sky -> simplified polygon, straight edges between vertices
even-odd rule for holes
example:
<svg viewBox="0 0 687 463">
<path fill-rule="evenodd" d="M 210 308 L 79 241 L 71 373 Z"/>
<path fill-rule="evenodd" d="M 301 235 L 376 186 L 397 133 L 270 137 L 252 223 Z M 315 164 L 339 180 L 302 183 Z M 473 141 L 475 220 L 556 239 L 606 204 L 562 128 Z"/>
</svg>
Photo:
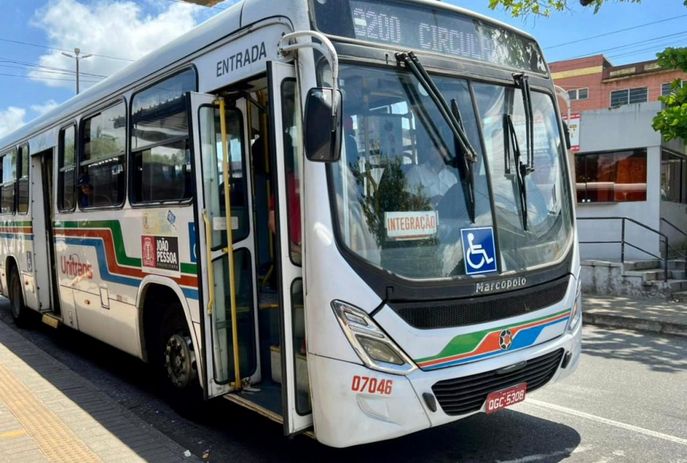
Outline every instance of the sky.
<svg viewBox="0 0 687 463">
<path fill-rule="evenodd" d="M 0 0 L 0 138 L 73 96 L 75 91 L 75 60 L 61 53 L 74 54 L 74 47 L 81 49 L 81 56 L 92 55 L 80 61 L 81 91 L 86 88 L 225 9 L 238 0 L 226 0 L 209 9 L 174 0 Z M 549 62 L 603 53 L 615 65 L 654 59 L 657 52 L 669 46 L 687 46 L 687 9 L 681 0 L 643 0 L 639 5 L 608 0 L 599 13 L 594 14 L 593 9 L 581 7 L 578 0 L 568 0 L 568 10 L 545 17 L 514 18 L 502 9 L 491 10 L 487 6 L 490 0 L 443 0 L 448 3 L 466 8 L 512 25 L 533 35 L 539 42 Z"/>
</svg>

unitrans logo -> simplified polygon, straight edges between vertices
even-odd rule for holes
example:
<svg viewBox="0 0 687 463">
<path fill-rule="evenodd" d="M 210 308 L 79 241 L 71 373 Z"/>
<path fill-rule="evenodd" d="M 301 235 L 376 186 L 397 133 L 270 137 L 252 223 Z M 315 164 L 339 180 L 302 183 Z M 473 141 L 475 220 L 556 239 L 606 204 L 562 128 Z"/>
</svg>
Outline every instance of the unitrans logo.
<svg viewBox="0 0 687 463">
<path fill-rule="evenodd" d="M 514 289 L 524 287 L 527 283 L 527 277 L 514 277 L 516 278 L 511 278 L 494 281 L 480 282 L 476 283 L 475 290 L 475 294 L 481 294 Z"/>
<path fill-rule="evenodd" d="M 91 264 L 81 262 L 79 256 L 75 253 L 70 255 L 61 257 L 61 269 L 62 273 L 71 277 L 82 277 L 91 279 L 93 276 Z"/>
</svg>

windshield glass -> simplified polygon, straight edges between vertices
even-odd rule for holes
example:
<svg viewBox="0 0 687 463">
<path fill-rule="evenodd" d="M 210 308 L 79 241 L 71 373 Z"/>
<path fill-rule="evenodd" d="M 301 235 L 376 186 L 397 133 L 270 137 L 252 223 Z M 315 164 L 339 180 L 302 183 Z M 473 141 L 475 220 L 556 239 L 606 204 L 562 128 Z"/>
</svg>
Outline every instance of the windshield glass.
<svg viewBox="0 0 687 463">
<path fill-rule="evenodd" d="M 544 93 L 531 92 L 533 132 L 533 171 L 525 175 L 523 185 L 519 185 L 514 171 L 515 167 L 512 150 L 510 156 L 513 167 L 508 173 L 505 146 L 509 131 L 504 130 L 504 115 L 510 115 L 521 154 L 521 162 L 527 162 L 526 121 L 521 90 L 513 87 L 482 84 L 475 84 L 474 89 L 483 132 L 493 194 L 502 271 L 519 270 L 552 263 L 562 257 L 572 237 L 572 219 L 568 184 L 563 165 L 564 154 L 552 99 Z M 527 230 L 523 226 L 523 209 L 519 199 L 522 188 L 526 193 Z"/>
<path fill-rule="evenodd" d="M 525 176 L 527 227 L 523 225 L 519 182 L 505 171 L 503 116 L 509 113 L 522 155 L 519 161 L 526 162 L 525 116 L 521 91 L 515 87 L 471 83 L 462 79 L 432 75 L 432 79 L 447 102 L 459 111 L 458 115 L 468 139 L 477 152 L 477 159 L 472 165 L 473 173 L 475 220 L 471 223 L 469 211 L 471 201 L 466 196 L 470 183 L 460 147 L 436 104 L 412 74 L 402 68 L 378 68 L 342 63 L 340 77 L 343 100 L 344 128 L 341 159 L 331 167 L 338 232 L 338 237 L 346 247 L 372 265 L 408 279 L 432 279 L 463 276 L 467 274 L 512 272 L 552 263 L 562 257 L 572 236 L 570 200 L 562 162 L 563 154 L 553 102 L 550 96 L 532 91 L 534 170 Z M 464 242 L 478 235 L 475 230 L 487 230 L 492 237 L 492 253 L 483 257 L 496 260 L 486 271 L 474 271 L 480 263 L 475 260 L 469 266 L 464 258 Z"/>
<path fill-rule="evenodd" d="M 465 274 L 460 230 L 472 226 L 492 227 L 486 172 L 481 153 L 476 118 L 466 80 L 434 77 L 436 85 L 448 101 L 455 100 L 468 138 L 479 154 L 474 164 L 475 224 L 470 222 L 465 196 L 468 186 L 451 130 L 434 103 L 414 77 L 403 69 L 383 69 L 344 65 L 341 69 L 341 88 L 344 95 L 344 140 L 341 159 L 332 169 L 338 216 L 339 234 L 348 248 L 372 264 L 406 278 L 422 279 L 446 277 Z"/>
</svg>

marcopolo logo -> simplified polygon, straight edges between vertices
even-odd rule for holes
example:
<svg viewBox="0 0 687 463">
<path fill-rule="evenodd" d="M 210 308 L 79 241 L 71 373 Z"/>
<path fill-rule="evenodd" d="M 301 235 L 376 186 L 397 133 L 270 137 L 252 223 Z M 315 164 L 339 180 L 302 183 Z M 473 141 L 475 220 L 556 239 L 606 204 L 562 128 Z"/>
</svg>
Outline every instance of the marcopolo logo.
<svg viewBox="0 0 687 463">
<path fill-rule="evenodd" d="M 488 293 L 509 290 L 524 287 L 527 283 L 527 277 L 515 277 L 513 278 L 503 279 L 495 281 L 480 282 L 476 283 L 475 290 L 475 294 Z"/>
</svg>

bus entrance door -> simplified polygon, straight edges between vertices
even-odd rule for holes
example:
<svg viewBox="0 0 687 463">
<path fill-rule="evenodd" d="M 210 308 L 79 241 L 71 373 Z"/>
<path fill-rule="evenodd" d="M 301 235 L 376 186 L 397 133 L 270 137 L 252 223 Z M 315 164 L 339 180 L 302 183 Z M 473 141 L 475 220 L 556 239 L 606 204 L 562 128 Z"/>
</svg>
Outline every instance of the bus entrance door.
<svg viewBox="0 0 687 463">
<path fill-rule="evenodd" d="M 301 212 L 302 166 L 301 119 L 295 70 L 294 65 L 268 61 L 268 81 L 270 97 L 270 124 L 273 130 L 271 148 L 273 174 L 276 178 L 275 205 L 277 269 L 279 275 L 281 322 L 281 343 L 279 351 L 284 427 L 285 434 L 292 434 L 312 426 L 312 421 L 307 364 L 305 331 L 301 239 L 302 216 Z"/>
<path fill-rule="evenodd" d="M 258 358 L 256 336 L 256 306 L 254 260 L 254 244 L 251 207 L 249 167 L 247 163 L 244 122 L 245 102 L 227 102 L 212 95 L 190 93 L 188 105 L 192 122 L 195 159 L 198 206 L 197 255 L 202 274 L 203 286 L 203 337 L 205 346 L 205 387 L 208 397 L 215 397 L 259 381 L 261 377 Z"/>
</svg>

